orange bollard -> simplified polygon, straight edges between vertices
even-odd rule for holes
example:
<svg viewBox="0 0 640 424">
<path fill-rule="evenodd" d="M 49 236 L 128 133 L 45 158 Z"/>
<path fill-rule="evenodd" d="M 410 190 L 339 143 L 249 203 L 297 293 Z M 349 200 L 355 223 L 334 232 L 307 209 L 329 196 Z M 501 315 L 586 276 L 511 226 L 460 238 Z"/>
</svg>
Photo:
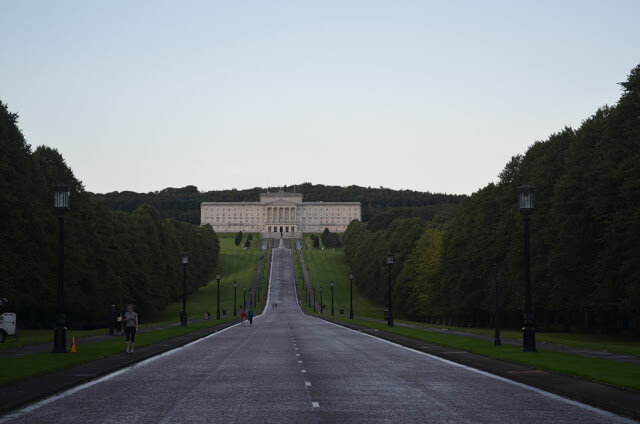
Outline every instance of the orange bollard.
<svg viewBox="0 0 640 424">
<path fill-rule="evenodd" d="M 75 340 L 75 336 L 73 336 L 72 339 L 72 343 L 70 351 L 70 353 L 75 353 L 77 352 Z"/>
</svg>

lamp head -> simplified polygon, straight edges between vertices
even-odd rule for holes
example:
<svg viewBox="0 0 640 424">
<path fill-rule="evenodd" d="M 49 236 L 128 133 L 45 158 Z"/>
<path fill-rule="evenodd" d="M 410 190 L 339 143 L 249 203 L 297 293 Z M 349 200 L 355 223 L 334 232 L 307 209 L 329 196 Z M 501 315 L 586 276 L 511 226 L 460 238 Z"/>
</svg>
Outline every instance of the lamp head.
<svg viewBox="0 0 640 424">
<path fill-rule="evenodd" d="M 527 184 L 522 185 L 517 188 L 518 202 L 518 207 L 521 214 L 526 215 L 530 214 L 533 210 L 534 206 L 534 187 Z"/>
<path fill-rule="evenodd" d="M 392 265 L 394 261 L 394 258 L 393 253 L 389 252 L 388 251 L 386 258 L 386 264 L 388 265 Z"/>
<path fill-rule="evenodd" d="M 66 184 L 55 184 L 54 187 L 54 212 L 59 215 L 63 215 L 70 210 L 70 186 Z"/>
</svg>

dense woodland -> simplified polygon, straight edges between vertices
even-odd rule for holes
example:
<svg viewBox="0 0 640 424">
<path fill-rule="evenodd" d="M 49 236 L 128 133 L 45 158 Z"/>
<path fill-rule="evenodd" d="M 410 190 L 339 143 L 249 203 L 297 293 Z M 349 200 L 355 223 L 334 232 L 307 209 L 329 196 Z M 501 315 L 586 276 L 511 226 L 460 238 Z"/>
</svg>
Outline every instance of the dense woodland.
<svg viewBox="0 0 640 424">
<path fill-rule="evenodd" d="M 640 65 L 623 84 L 620 102 L 600 109 L 577 129 L 565 128 L 543 141 L 535 142 L 524 155 L 514 155 L 497 179 L 469 197 L 374 188 L 325 186 L 306 183 L 295 186 L 272 188 L 303 193 L 305 201 L 361 201 L 363 208 L 363 222 L 353 221 L 341 240 L 334 234 L 323 234 L 324 244 L 343 245 L 357 285 L 369 297 L 386 305 L 387 268 L 383 262 L 388 251 L 395 253 L 392 269 L 393 303 L 395 317 L 459 325 L 490 325 L 494 319 L 494 270 L 500 271 L 500 319 L 505 326 L 519 328 L 524 307 L 523 224 L 516 203 L 516 187 L 526 182 L 535 186 L 535 209 L 531 217 L 531 263 L 533 304 L 537 328 L 565 330 L 640 331 L 640 100 Z M 207 283 L 217 266 L 219 243 L 210 226 L 198 227 L 201 201 L 257 201 L 266 188 L 201 192 L 196 187 L 170 188 L 152 193 L 117 192 L 99 195 L 86 192 L 56 150 L 41 146 L 33 152 L 16 126 L 17 116 L 0 104 L 0 297 L 7 297 L 24 322 L 34 325 L 50 325 L 55 317 L 57 285 L 57 221 L 52 212 L 52 184 L 62 182 L 72 185 L 71 210 L 67 217 L 65 259 L 65 310 L 72 326 L 98 325 L 103 321 L 109 304 L 136 303 L 141 312 L 151 314 L 181 295 L 180 251 L 190 251 L 188 291 Z"/>
<path fill-rule="evenodd" d="M 544 141 L 535 142 L 524 155 L 514 156 L 501 173 L 497 182 L 488 185 L 468 198 L 455 218 L 444 226 L 427 217 L 398 217 L 375 227 L 357 222 L 351 223 L 344 237 L 346 254 L 360 288 L 371 297 L 385 302 L 387 271 L 383 263 L 387 250 L 396 253 L 392 268 L 394 314 L 406 318 L 460 325 L 489 325 L 493 322 L 494 300 L 494 267 L 500 272 L 499 286 L 501 321 L 514 328 L 520 327 L 524 301 L 524 260 L 523 223 L 516 204 L 516 187 L 526 182 L 535 186 L 535 203 L 530 225 L 531 269 L 533 306 L 537 327 L 546 329 L 615 331 L 628 328 L 640 334 L 640 65 L 621 84 L 623 93 L 617 105 L 600 109 L 577 129 L 565 128 Z"/>
<path fill-rule="evenodd" d="M 58 288 L 58 221 L 53 212 L 53 185 L 60 182 L 71 185 L 71 211 L 66 215 L 65 232 L 65 310 L 69 325 L 74 328 L 105 325 L 110 303 L 120 306 L 133 302 L 144 319 L 167 306 L 169 302 L 182 294 L 183 272 L 180 252 L 190 251 L 187 282 L 190 293 L 209 281 L 217 265 L 219 246 L 217 236 L 210 226 L 201 227 L 161 217 L 153 207 L 143 204 L 130 213 L 110 210 L 92 194 L 85 191 L 57 151 L 47 147 L 38 147 L 33 152 L 17 126 L 17 116 L 0 102 L 0 296 L 9 299 L 8 309 L 17 313 L 21 326 L 52 326 L 55 319 Z"/>
<path fill-rule="evenodd" d="M 293 186 L 257 188 L 243 190 L 231 190 L 200 192 L 194 185 L 181 188 L 167 188 L 161 191 L 148 193 L 116 192 L 95 195 L 111 209 L 131 212 L 142 204 L 148 204 L 157 209 L 161 216 L 195 224 L 200 224 L 200 202 L 258 202 L 260 193 L 281 190 L 302 193 L 304 202 L 320 201 L 331 202 L 362 202 L 362 220 L 366 222 L 378 215 L 387 220 L 396 213 L 391 208 L 405 208 L 404 214 L 410 214 L 433 217 L 443 221 L 453 216 L 466 196 L 461 195 L 438 194 L 405 190 L 398 191 L 385 188 L 367 188 L 356 186 L 340 187 L 305 183 Z"/>
</svg>

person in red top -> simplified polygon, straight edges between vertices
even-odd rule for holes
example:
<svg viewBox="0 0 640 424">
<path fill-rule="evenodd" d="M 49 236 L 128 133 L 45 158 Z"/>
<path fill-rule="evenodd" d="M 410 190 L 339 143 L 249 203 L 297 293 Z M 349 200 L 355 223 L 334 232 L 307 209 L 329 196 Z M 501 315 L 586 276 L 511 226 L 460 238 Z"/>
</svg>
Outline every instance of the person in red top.
<svg viewBox="0 0 640 424">
<path fill-rule="evenodd" d="M 245 310 L 246 309 L 242 309 L 241 314 L 241 326 L 245 326 L 245 322 L 247 317 L 247 314 Z"/>
</svg>

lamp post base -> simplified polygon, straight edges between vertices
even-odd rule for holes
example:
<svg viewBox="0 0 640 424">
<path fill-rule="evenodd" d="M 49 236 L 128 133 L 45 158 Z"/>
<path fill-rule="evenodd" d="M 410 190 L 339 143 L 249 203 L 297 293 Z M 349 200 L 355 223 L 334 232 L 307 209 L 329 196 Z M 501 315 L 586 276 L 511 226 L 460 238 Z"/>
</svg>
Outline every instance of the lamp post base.
<svg viewBox="0 0 640 424">
<path fill-rule="evenodd" d="M 181 326 L 187 326 L 187 315 L 185 311 L 180 311 L 180 318 Z"/>
<path fill-rule="evenodd" d="M 59 314 L 56 319 L 56 325 L 54 331 L 54 340 L 53 353 L 67 353 L 66 344 L 66 322 L 64 314 Z"/>
<path fill-rule="evenodd" d="M 522 329 L 523 335 L 523 343 L 522 352 L 536 352 L 535 331 L 534 323 L 533 319 L 533 315 L 524 314 L 524 325 Z"/>
</svg>

